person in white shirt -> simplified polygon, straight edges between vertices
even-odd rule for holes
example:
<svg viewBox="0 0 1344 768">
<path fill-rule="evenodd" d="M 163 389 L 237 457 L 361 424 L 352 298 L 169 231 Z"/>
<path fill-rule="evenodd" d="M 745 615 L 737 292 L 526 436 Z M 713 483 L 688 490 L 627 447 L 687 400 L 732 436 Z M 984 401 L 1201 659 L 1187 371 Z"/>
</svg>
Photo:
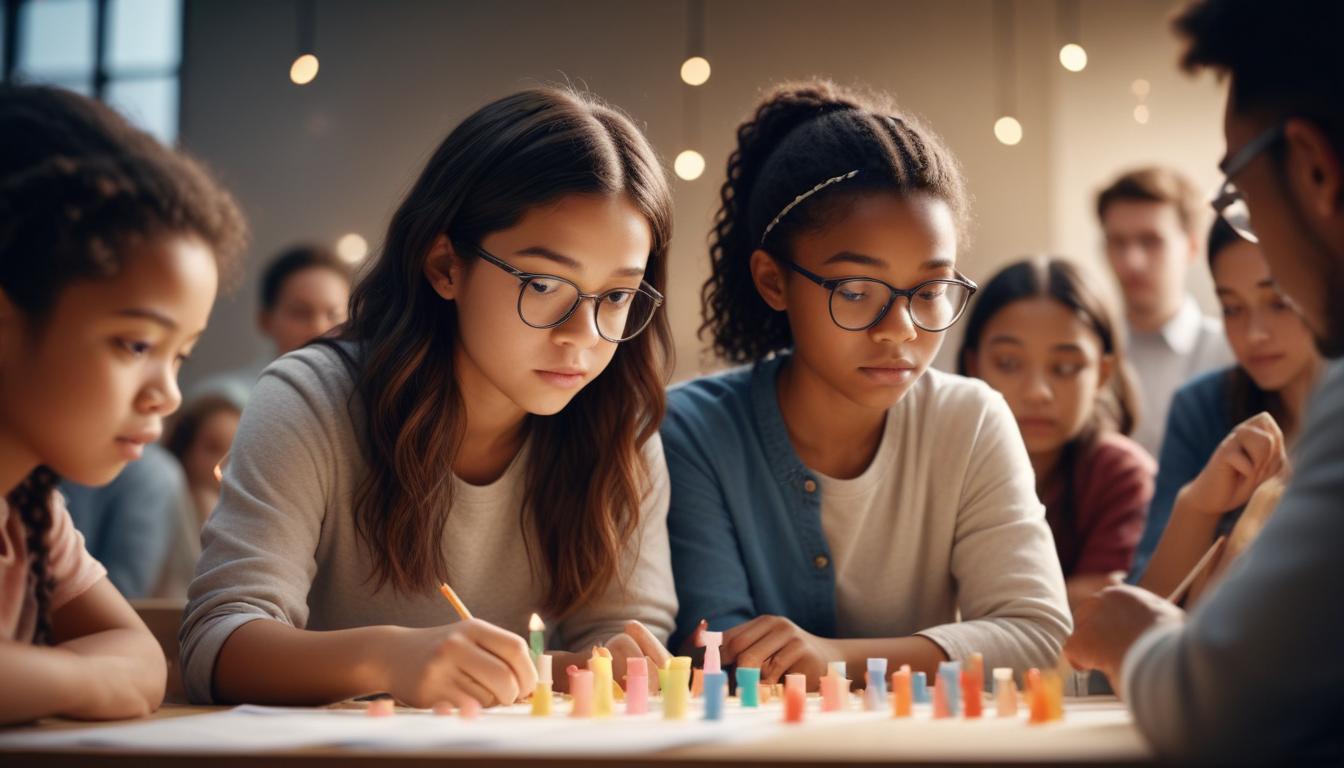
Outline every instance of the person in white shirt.
<svg viewBox="0 0 1344 768">
<path fill-rule="evenodd" d="M 1156 166 L 1126 171 L 1097 195 L 1097 215 L 1105 237 L 1105 254 L 1123 293 L 1129 336 L 1129 359 L 1140 381 L 1141 410 L 1133 438 L 1153 456 L 1158 456 L 1171 397 L 1180 386 L 1198 374 L 1228 365 L 1232 359 L 1219 320 L 1205 315 L 1185 287 L 1189 267 L 1200 258 L 1205 198 L 1190 180 L 1173 169 Z"/>
<path fill-rule="evenodd" d="M 1162 758 L 1198 761 L 1344 764 L 1344 713 L 1338 693 L 1344 686 L 1344 602 L 1339 595 L 1344 579 L 1344 508 L 1344 362 L 1335 362 L 1316 392 L 1294 452 L 1294 474 L 1274 514 L 1251 546 L 1188 616 L 1157 595 L 1132 586 L 1109 587 L 1078 609 L 1066 653 L 1073 665 L 1104 671 L 1126 701 L 1138 727 Z M 1226 178 L 1213 205 L 1246 238 L 1259 242 L 1278 288 L 1295 303 L 1324 357 L 1344 358 L 1344 193 L 1344 55 L 1337 41 L 1344 24 L 1344 4 L 1301 0 L 1201 0 L 1186 7 L 1174 24 L 1190 44 L 1183 60 L 1187 69 L 1215 68 L 1231 84 L 1224 127 L 1228 152 L 1220 166 Z M 1262 447 L 1246 450 L 1244 472 L 1228 474 L 1226 486 L 1237 489 L 1273 454 Z"/>
</svg>

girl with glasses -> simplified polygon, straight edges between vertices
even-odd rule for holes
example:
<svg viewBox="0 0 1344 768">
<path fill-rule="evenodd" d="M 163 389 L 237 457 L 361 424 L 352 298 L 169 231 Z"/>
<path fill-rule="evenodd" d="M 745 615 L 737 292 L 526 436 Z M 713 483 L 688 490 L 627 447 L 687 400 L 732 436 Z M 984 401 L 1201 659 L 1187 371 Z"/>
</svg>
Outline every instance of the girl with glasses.
<svg viewBox="0 0 1344 768">
<path fill-rule="evenodd" d="M 537 678 L 523 638 L 534 610 L 546 620 L 556 670 L 584 661 L 595 643 L 610 648 L 618 675 L 627 657 L 646 657 L 661 665 L 676 609 L 665 522 L 669 482 L 657 429 L 663 413 L 668 327 L 659 310 L 671 224 L 670 190 L 652 148 L 625 115 L 580 93 L 539 88 L 504 97 L 469 116 L 445 138 L 391 220 L 380 256 L 352 294 L 349 320 L 333 339 L 320 340 L 271 364 L 254 389 L 226 466 L 220 500 L 203 533 L 203 551 L 182 632 L 184 681 L 193 701 L 313 703 L 384 692 L 413 707 L 509 704 L 532 692 Z M 437 587 L 449 582 L 476 618 L 458 622 Z"/>
<path fill-rule="evenodd" d="M 1013 413 L 1032 464 L 1037 494 L 1046 506 L 1046 516 L 1065 577 L 1071 607 L 1127 572 L 1141 534 L 1157 468 L 1151 456 L 1130 437 L 1138 415 L 1137 389 L 1126 364 L 1119 310 L 1087 286 L 1099 284 L 1070 262 L 1056 258 L 1035 258 L 1014 263 L 1001 270 L 985 287 L 970 314 L 957 359 L 960 373 L 979 377 L 1003 395 Z"/>
<path fill-rule="evenodd" d="M 788 672 L 804 672 L 814 687 L 829 661 L 845 661 L 853 670 L 874 656 L 933 675 L 939 662 L 983 652 L 985 665 L 1019 668 L 1052 664 L 1070 627 L 1060 569 L 1032 482 L 1030 465 L 1005 402 L 982 383 L 928 369 L 948 329 L 958 320 L 976 286 L 955 270 L 967 207 L 963 181 L 954 157 L 932 133 L 882 100 L 847 92 L 825 81 L 782 86 L 768 94 L 738 131 L 711 243 L 711 276 L 703 289 L 705 327 L 719 356 L 748 366 L 673 388 L 663 433 L 673 485 L 669 526 L 680 607 L 676 643 L 694 644 L 697 627 L 724 631 L 724 656 L 741 667 L 760 667 L 767 683 Z"/>
</svg>

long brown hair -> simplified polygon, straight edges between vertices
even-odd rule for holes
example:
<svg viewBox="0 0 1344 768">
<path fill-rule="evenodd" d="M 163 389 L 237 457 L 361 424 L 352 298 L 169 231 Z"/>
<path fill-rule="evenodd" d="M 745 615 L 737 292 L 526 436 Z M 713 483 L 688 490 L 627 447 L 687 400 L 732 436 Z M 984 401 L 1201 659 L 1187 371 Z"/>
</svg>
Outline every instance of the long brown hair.
<svg viewBox="0 0 1344 768">
<path fill-rule="evenodd" d="M 665 287 L 667 247 L 671 231 L 671 196 L 662 168 L 649 144 L 627 116 L 587 95 L 559 88 L 537 88 L 513 94 L 481 108 L 457 126 L 439 146 L 389 223 L 382 254 L 352 294 L 349 320 L 339 337 L 358 346 L 360 359 L 350 358 L 362 410 L 362 446 L 368 468 L 355 497 L 356 526 L 373 559 L 375 589 L 415 590 L 449 578 L 441 544 L 452 502 L 451 470 L 464 434 L 464 405 L 452 363 L 458 333 L 455 303 L 442 300 L 423 277 L 424 262 L 438 236 L 447 234 L 454 242 L 479 243 L 486 235 L 513 226 L 528 210 L 569 195 L 627 195 L 648 220 L 653 240 L 644 279 L 661 291 Z M 556 415 L 527 417 L 530 451 L 520 523 L 527 548 L 546 577 L 545 611 L 564 616 L 617 581 L 622 552 L 638 526 L 640 502 L 651 480 L 639 450 L 658 430 L 665 407 L 665 373 L 670 363 L 671 335 L 665 316 L 660 312 L 645 333 L 620 345 L 607 369 Z"/>
<path fill-rule="evenodd" d="M 737 145 L 730 157 L 710 240 L 711 275 L 703 285 L 701 339 L 709 335 L 713 352 L 729 362 L 753 362 L 794 344 L 787 314 L 770 309 L 758 292 L 750 271 L 750 257 L 759 246 L 767 223 L 795 198 L 828 178 L 860 169 L 859 176 L 808 198 L 771 230 L 767 251 L 778 257 L 791 257 L 791 242 L 798 234 L 818 230 L 844 213 L 844 204 L 856 196 L 883 193 L 905 196 L 925 194 L 944 201 L 952 211 L 960 229 L 964 231 L 968 202 L 959 163 L 934 132 L 883 97 L 846 89 L 824 79 L 779 85 L 766 93 L 751 116 L 737 129 Z"/>
<path fill-rule="evenodd" d="M 234 201 L 196 162 L 166 148 L 104 105 L 65 90 L 31 86 L 0 86 L 0 287 L 40 333 L 62 290 L 74 281 L 112 279 L 122 268 L 129 243 L 167 233 L 187 233 L 199 237 L 210 247 L 226 285 L 236 277 L 236 259 L 246 239 L 246 226 Z M 59 479 L 53 470 L 41 465 L 5 495 L 24 523 L 37 616 L 34 641 L 41 644 L 52 639 L 48 610 L 53 583 L 47 570 L 46 539 L 53 523 L 50 501 Z"/>
</svg>

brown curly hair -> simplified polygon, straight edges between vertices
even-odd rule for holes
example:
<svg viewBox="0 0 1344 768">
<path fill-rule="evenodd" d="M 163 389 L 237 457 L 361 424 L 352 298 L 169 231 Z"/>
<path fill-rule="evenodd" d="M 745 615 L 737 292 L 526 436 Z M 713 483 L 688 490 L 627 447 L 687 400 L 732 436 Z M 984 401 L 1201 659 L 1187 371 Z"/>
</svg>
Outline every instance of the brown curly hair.
<svg viewBox="0 0 1344 768">
<path fill-rule="evenodd" d="M 247 234 L 238 206 L 195 161 L 166 148 L 104 105 L 68 91 L 34 86 L 0 86 L 0 290 L 39 327 L 64 288 L 75 281 L 109 279 L 120 272 L 130 243 L 169 233 L 188 233 L 202 239 L 214 252 L 222 278 L 232 277 Z M 49 603 L 53 585 L 47 571 L 46 539 L 52 524 L 51 499 L 59 479 L 51 469 L 41 465 L 6 495 L 24 525 L 38 615 L 35 643 L 51 642 Z"/>
</svg>

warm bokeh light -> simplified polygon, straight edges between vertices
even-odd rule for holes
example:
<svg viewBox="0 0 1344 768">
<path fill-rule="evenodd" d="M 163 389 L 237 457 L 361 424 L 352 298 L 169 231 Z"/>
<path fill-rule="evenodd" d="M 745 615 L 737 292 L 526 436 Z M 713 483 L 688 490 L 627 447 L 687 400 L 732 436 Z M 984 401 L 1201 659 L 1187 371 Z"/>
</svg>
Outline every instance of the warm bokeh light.
<svg viewBox="0 0 1344 768">
<path fill-rule="evenodd" d="M 694 150 L 686 150 L 677 155 L 674 162 L 674 169 L 678 177 L 688 181 L 694 180 L 700 177 L 705 169 L 705 161 L 702 155 Z"/>
<path fill-rule="evenodd" d="M 1135 121 L 1140 124 L 1148 124 L 1150 117 L 1150 113 L 1149 108 L 1145 105 L 1141 104 L 1136 106 L 1133 111 L 1133 116 Z"/>
<path fill-rule="evenodd" d="M 689 58 L 682 64 L 680 72 L 682 80 L 688 85 L 697 86 L 704 84 L 710 78 L 711 72 L 710 63 L 703 57 L 695 56 Z"/>
<path fill-rule="evenodd" d="M 1142 99 L 1149 95 L 1151 89 L 1151 85 L 1147 79 L 1140 78 L 1133 81 L 1131 88 L 1132 93 L 1138 98 Z"/>
<path fill-rule="evenodd" d="M 1075 43 L 1070 43 L 1061 47 L 1059 54 L 1059 59 L 1062 66 L 1066 69 L 1072 72 L 1080 72 L 1087 66 L 1088 58 L 1086 51 L 1082 46 Z"/>
<path fill-rule="evenodd" d="M 339 257 L 348 263 L 355 264 L 361 262 L 368 253 L 368 244 L 364 237 L 356 233 L 348 233 L 338 240 L 335 247 Z"/>
<path fill-rule="evenodd" d="M 1023 137 L 1023 129 L 1021 124 L 1016 118 L 1009 116 L 1003 116 L 994 123 L 994 134 L 997 140 L 1006 145 L 1011 146 L 1019 144 Z"/>
<path fill-rule="evenodd" d="M 301 55 L 295 59 L 291 66 L 290 73 L 291 81 L 298 85 L 305 85 L 313 81 L 318 74 L 319 66 L 318 58 L 312 53 Z"/>
</svg>

